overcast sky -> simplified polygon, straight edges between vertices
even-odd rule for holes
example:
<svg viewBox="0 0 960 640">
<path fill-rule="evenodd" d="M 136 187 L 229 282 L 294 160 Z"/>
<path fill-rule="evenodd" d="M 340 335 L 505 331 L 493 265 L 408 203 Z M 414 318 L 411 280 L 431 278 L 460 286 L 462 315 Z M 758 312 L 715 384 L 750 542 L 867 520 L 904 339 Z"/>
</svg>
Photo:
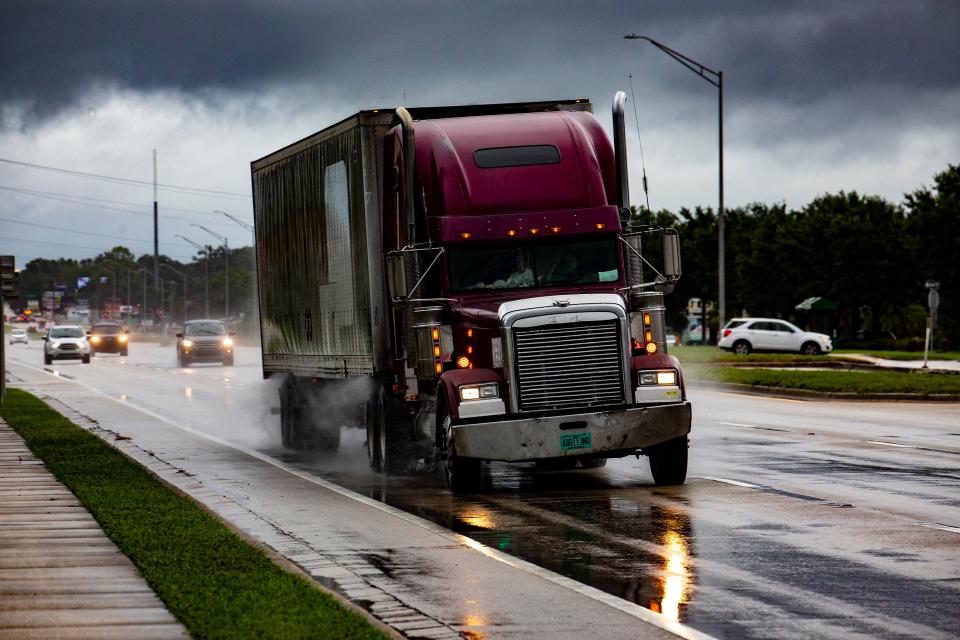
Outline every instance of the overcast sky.
<svg viewBox="0 0 960 640">
<path fill-rule="evenodd" d="M 218 242 L 193 223 L 227 236 L 232 247 L 250 244 L 250 233 L 214 209 L 252 223 L 249 162 L 363 108 L 541 100 L 587 97 L 608 130 L 612 95 L 633 81 L 636 101 L 627 105 L 633 200 L 640 201 L 640 147 L 632 108 L 636 107 L 653 208 L 717 206 L 717 90 L 646 42 L 622 39 L 626 33 L 643 33 L 724 74 L 726 206 L 781 202 L 798 209 L 819 194 L 841 190 L 880 195 L 896 203 L 960 157 L 960 2 L 950 0 L 785 2 L 593 1 L 433 2 L 136 0 L 55 2 L 39 0 L 5 0 L 0 25 L 0 253 L 16 253 L 20 265 L 34 257 L 88 257 L 122 243 L 138 254 L 152 252 L 152 187 L 67 173 L 75 172 L 151 182 L 153 149 L 157 150 L 159 183 L 225 193 L 189 192 L 162 187 L 159 192 L 161 253 L 186 261 L 196 252 L 175 233 L 204 244 Z"/>
</svg>

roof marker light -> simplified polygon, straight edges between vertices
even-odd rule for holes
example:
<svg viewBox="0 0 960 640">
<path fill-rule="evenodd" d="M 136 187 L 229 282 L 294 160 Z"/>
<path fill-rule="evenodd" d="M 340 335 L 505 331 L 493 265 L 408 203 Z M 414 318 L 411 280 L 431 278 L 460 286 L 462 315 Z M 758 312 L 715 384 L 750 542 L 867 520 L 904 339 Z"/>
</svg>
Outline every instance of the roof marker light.
<svg viewBox="0 0 960 640">
<path fill-rule="evenodd" d="M 552 233 L 559 233 L 562 229 L 562 227 L 558 226 L 551 226 L 550 229 Z"/>
<path fill-rule="evenodd" d="M 596 230 L 604 230 L 606 227 L 606 223 L 599 222 L 594 225 Z"/>
<path fill-rule="evenodd" d="M 530 228 L 529 230 L 529 234 L 531 235 L 535 235 L 539 234 L 540 230 L 539 228 Z"/>
<path fill-rule="evenodd" d="M 463 239 L 468 239 L 472 238 L 473 234 L 470 232 L 461 232 L 459 236 Z"/>
<path fill-rule="evenodd" d="M 507 232 L 507 236 L 510 237 L 514 237 L 518 234 L 516 229 L 508 229 Z"/>
</svg>

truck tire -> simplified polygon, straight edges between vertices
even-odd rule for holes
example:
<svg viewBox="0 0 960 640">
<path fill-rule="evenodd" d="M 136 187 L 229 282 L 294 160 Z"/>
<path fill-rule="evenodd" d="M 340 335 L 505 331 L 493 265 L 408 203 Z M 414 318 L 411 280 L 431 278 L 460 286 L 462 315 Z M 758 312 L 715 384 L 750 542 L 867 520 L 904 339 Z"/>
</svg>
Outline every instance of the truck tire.
<svg viewBox="0 0 960 640">
<path fill-rule="evenodd" d="M 91 357 L 90 353 L 82 356 L 82 363 L 85 364 L 89 364 L 91 361 Z"/>
<path fill-rule="evenodd" d="M 334 452 L 338 450 L 340 441 L 340 426 L 336 420 L 323 421 L 311 403 L 316 392 L 313 388 L 297 381 L 294 376 L 288 376 L 281 387 L 280 393 L 281 405 L 281 436 L 284 447 L 295 450 Z"/>
<path fill-rule="evenodd" d="M 453 425 L 445 400 L 441 396 L 438 400 L 437 411 L 438 428 L 442 438 L 442 446 L 440 450 L 440 455 L 448 488 L 455 493 L 463 493 L 475 491 L 480 488 L 481 460 L 461 457 L 456 454 L 455 447 L 452 441 Z"/>
<path fill-rule="evenodd" d="M 654 446 L 644 452 L 648 457 L 652 476 L 657 486 L 682 485 L 685 481 L 688 463 L 688 439 L 685 435 Z"/>
</svg>

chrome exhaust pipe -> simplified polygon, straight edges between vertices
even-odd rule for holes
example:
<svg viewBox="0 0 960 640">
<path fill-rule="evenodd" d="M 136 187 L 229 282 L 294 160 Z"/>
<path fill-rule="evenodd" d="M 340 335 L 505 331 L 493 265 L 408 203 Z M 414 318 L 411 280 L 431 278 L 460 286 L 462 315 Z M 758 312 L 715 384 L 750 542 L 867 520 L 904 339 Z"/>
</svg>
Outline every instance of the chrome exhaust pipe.
<svg viewBox="0 0 960 640">
<path fill-rule="evenodd" d="M 631 216 L 628 177 L 628 169 L 626 144 L 624 106 L 625 108 L 626 94 L 622 91 L 617 91 L 614 97 L 612 111 L 614 144 L 616 171 L 617 203 L 622 222 L 626 223 Z"/>
<path fill-rule="evenodd" d="M 404 178 L 404 189 L 403 207 L 406 214 L 407 224 L 407 243 L 412 244 L 416 243 L 414 182 L 415 168 L 415 146 L 414 123 L 413 118 L 404 107 L 397 107 L 395 112 L 400 121 L 402 131 L 403 143 Z"/>
</svg>

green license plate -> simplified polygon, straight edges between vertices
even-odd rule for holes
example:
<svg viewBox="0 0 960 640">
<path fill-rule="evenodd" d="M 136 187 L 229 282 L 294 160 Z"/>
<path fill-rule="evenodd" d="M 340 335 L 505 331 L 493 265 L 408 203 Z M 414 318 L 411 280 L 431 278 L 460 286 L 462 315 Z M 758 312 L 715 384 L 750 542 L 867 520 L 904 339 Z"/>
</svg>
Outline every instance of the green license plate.
<svg viewBox="0 0 960 640">
<path fill-rule="evenodd" d="M 592 447 L 592 438 L 590 433 L 573 433 L 569 434 L 560 434 L 560 447 L 561 451 L 566 451 L 578 449 L 586 449 Z"/>
</svg>

